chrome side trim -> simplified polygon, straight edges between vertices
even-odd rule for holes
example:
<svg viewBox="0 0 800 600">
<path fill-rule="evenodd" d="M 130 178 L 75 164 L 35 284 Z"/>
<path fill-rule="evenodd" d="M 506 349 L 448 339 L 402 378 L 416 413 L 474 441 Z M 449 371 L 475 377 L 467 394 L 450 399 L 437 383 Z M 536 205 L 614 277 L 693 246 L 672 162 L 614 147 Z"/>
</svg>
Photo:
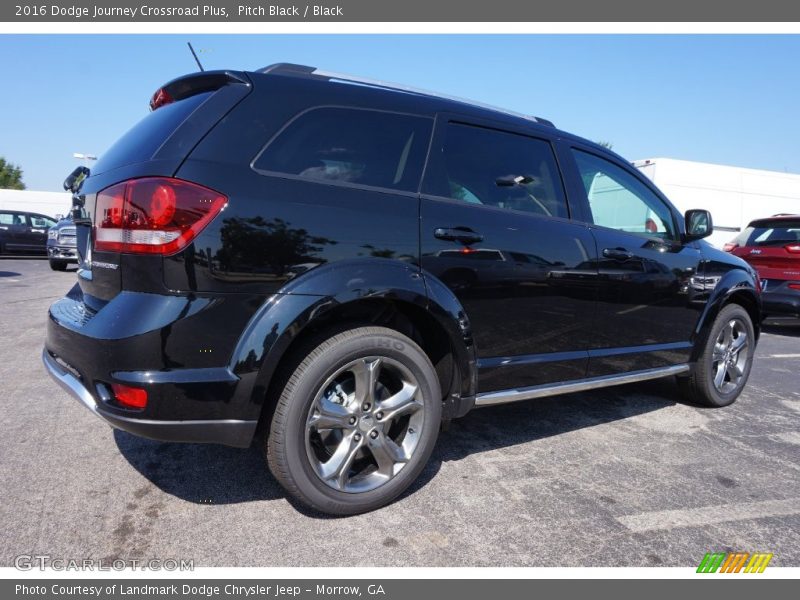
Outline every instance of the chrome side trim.
<svg viewBox="0 0 800 600">
<path fill-rule="evenodd" d="M 476 398 L 475 407 L 488 406 L 575 392 L 585 391 L 593 389 L 660 378 L 687 372 L 690 368 L 688 364 L 684 364 L 632 372 L 616 375 L 603 376 L 553 384 L 548 384 L 518 389 L 512 389 L 481 393 Z"/>
<path fill-rule="evenodd" d="M 65 369 L 60 367 L 54 358 L 45 350 L 42 351 L 42 361 L 52 379 L 71 395 L 80 401 L 81 404 L 88 409 L 99 418 L 103 418 L 98 412 L 98 407 L 96 401 L 89 391 L 80 381 L 77 377 Z"/>
</svg>

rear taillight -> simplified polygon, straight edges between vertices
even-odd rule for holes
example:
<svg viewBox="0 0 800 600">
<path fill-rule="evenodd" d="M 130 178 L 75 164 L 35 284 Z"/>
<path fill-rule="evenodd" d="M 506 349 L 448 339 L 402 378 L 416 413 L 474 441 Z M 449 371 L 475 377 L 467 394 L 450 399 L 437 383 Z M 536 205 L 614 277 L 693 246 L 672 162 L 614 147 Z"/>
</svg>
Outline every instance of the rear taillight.
<svg viewBox="0 0 800 600">
<path fill-rule="evenodd" d="M 723 249 L 726 252 L 730 252 L 734 250 L 734 249 L 738 247 L 738 244 L 734 243 L 728 243 L 724 244 Z"/>
<path fill-rule="evenodd" d="M 788 286 L 791 289 L 800 291 L 800 283 L 789 283 Z"/>
<path fill-rule="evenodd" d="M 173 103 L 174 101 L 173 97 L 167 92 L 165 88 L 161 88 L 153 94 L 149 104 L 151 111 L 153 111 L 167 104 Z"/>
<path fill-rule="evenodd" d="M 187 246 L 227 204 L 227 198 L 215 191 L 193 183 L 171 178 L 154 177 L 129 180 L 116 184 L 98 193 L 95 212 L 94 245 L 95 250 L 139 254 L 174 254 Z"/>
<path fill-rule="evenodd" d="M 790 253 L 796 254 L 800 254 L 800 244 L 789 244 L 784 246 L 785 249 Z"/>
<path fill-rule="evenodd" d="M 121 405 L 126 408 L 138 409 L 142 409 L 146 408 L 148 399 L 146 390 L 121 384 L 113 383 L 111 385 L 115 400 Z"/>
</svg>

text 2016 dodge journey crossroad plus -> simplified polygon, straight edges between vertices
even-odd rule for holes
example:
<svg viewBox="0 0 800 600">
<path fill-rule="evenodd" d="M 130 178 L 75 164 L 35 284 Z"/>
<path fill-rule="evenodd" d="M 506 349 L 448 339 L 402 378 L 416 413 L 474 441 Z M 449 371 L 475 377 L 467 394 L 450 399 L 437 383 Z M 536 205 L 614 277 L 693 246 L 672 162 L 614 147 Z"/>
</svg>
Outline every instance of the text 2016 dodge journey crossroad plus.
<svg viewBox="0 0 800 600">
<path fill-rule="evenodd" d="M 369 511 L 393 501 L 419 475 L 432 451 L 441 425 L 478 407 L 675 375 L 690 400 L 712 406 L 730 405 L 748 380 L 759 331 L 760 295 L 757 275 L 745 262 L 699 241 L 712 231 L 711 215 L 699 209 L 682 216 L 651 183 L 614 152 L 557 129 L 548 121 L 432 94 L 283 63 L 256 72 L 208 71 L 175 79 L 153 95 L 152 112 L 109 149 L 74 193 L 74 216 L 80 265 L 77 285 L 51 308 L 43 360 L 51 375 L 86 406 L 115 427 L 157 440 L 218 443 L 244 447 L 259 439 L 272 473 L 291 495 L 319 511 L 342 515 Z"/>
</svg>

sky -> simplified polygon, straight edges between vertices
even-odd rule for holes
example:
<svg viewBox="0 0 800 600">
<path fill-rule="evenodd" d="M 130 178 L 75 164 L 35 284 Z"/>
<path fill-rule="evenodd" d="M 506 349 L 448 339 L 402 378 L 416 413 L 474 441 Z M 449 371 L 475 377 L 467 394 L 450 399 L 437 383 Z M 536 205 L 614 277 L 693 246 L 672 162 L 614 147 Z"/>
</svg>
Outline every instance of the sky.
<svg viewBox="0 0 800 600">
<path fill-rule="evenodd" d="M 293 62 L 437 91 L 551 119 L 559 128 L 592 140 L 608 142 L 628 160 L 665 157 L 800 173 L 800 79 L 797 75 L 800 36 L 762 35 L 393 35 L 62 35 L 0 35 L 0 58 L 8 73 L 0 98 L 0 156 L 22 168 L 27 189 L 58 191 L 65 176 L 81 162 L 73 153 L 100 155 L 120 136 L 147 113 L 150 96 L 163 83 L 197 69 L 186 43 L 191 41 L 206 69 L 255 69 L 277 62 Z"/>
</svg>

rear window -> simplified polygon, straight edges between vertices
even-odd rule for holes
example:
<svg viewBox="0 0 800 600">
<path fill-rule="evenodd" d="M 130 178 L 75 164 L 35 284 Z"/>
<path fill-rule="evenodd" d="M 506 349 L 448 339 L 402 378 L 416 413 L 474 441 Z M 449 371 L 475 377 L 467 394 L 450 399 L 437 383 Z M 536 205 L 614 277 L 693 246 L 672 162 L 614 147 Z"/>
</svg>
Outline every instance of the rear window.
<svg viewBox="0 0 800 600">
<path fill-rule="evenodd" d="M 779 222 L 775 221 L 756 222 L 750 225 L 735 239 L 735 243 L 741 246 L 758 246 L 781 245 L 787 243 L 793 243 L 800 242 L 800 220 L 783 220 Z"/>
<path fill-rule="evenodd" d="M 96 174 L 114 169 L 123 166 L 149 160 L 174 131 L 206 100 L 211 96 L 213 91 L 194 95 L 174 103 L 165 105 L 150 113 L 126 133 L 104 153 L 92 168 L 92 174 Z"/>
<path fill-rule="evenodd" d="M 253 162 L 253 169 L 264 174 L 283 174 L 326 183 L 362 185 L 406 191 L 417 191 L 432 128 L 432 120 L 427 117 L 362 109 L 335 107 L 321 107 L 303 113 L 288 124 L 261 152 Z"/>
</svg>

